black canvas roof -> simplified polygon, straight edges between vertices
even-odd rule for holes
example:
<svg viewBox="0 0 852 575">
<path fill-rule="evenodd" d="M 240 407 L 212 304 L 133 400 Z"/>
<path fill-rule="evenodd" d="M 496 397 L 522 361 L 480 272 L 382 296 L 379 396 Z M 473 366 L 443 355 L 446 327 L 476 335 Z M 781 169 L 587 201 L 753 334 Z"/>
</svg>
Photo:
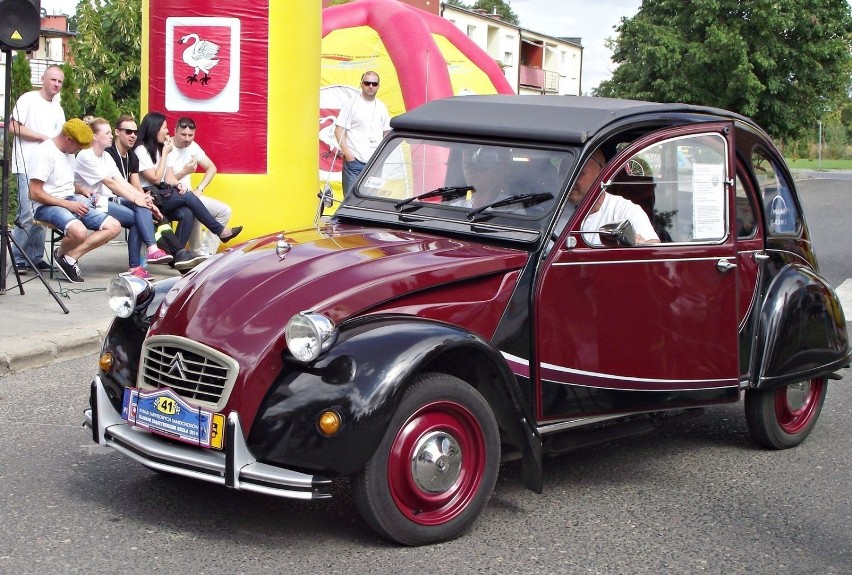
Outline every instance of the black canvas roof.
<svg viewBox="0 0 852 575">
<path fill-rule="evenodd" d="M 640 101 L 592 97 L 556 96 L 485 95 L 481 96 L 460 96 L 431 101 L 391 120 L 391 126 L 396 130 L 426 131 L 460 135 L 517 139 L 574 144 L 581 144 L 608 125 L 621 119 L 644 114 L 659 116 L 689 113 L 709 115 L 708 120 L 721 118 L 749 120 L 734 113 L 719 109 L 685 104 L 668 104 Z"/>
</svg>

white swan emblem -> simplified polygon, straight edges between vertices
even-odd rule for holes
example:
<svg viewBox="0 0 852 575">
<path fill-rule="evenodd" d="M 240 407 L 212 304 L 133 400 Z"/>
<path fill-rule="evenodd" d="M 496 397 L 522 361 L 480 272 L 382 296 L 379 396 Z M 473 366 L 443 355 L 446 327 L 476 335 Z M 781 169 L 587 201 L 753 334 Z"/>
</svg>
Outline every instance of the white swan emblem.
<svg viewBox="0 0 852 575">
<path fill-rule="evenodd" d="M 218 44 L 205 40 L 201 40 L 197 34 L 192 33 L 180 37 L 179 44 L 188 44 L 191 40 L 195 41 L 184 50 L 182 57 L 184 62 L 194 70 L 192 75 L 186 77 L 186 82 L 191 84 L 199 81 L 201 85 L 206 85 L 210 79 L 210 70 L 219 63 L 218 55 L 220 48 Z M 198 77 L 199 72 L 204 72 L 204 77 L 200 79 Z"/>
</svg>

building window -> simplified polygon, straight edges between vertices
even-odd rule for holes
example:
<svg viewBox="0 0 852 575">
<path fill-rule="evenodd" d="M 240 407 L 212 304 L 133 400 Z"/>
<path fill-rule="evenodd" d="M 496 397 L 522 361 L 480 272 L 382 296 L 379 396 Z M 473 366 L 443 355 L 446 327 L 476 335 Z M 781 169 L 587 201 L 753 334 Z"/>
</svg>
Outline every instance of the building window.
<svg viewBox="0 0 852 575">
<path fill-rule="evenodd" d="M 503 60 L 503 64 L 507 66 L 514 66 L 514 54 L 511 52 L 505 52 L 504 55 Z"/>
<path fill-rule="evenodd" d="M 475 25 L 467 25 L 467 29 L 466 32 L 467 36 L 471 37 L 475 33 L 476 27 Z"/>
</svg>

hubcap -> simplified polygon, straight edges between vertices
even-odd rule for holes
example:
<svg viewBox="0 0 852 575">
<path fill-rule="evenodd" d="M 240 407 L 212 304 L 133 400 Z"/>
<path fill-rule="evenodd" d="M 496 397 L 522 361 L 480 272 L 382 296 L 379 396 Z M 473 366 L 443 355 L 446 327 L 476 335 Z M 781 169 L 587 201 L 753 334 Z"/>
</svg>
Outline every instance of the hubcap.
<svg viewBox="0 0 852 575">
<path fill-rule="evenodd" d="M 411 465 L 411 471 L 414 481 L 420 489 L 430 493 L 441 493 L 449 489 L 460 476 L 462 465 L 462 454 L 459 444 L 453 436 L 440 431 L 435 431 L 422 437 L 415 447 Z"/>
<path fill-rule="evenodd" d="M 784 432 L 792 435 L 799 432 L 809 424 L 816 413 L 825 382 L 821 378 L 793 384 L 778 389 L 775 398 L 775 409 L 778 422 Z"/>
<path fill-rule="evenodd" d="M 475 417 L 465 406 L 451 401 L 435 401 L 416 410 L 399 430 L 390 450 L 387 472 L 388 488 L 398 510 L 412 522 L 422 525 L 440 525 L 452 520 L 464 511 L 477 494 L 480 487 L 487 456 L 484 436 Z"/>
</svg>

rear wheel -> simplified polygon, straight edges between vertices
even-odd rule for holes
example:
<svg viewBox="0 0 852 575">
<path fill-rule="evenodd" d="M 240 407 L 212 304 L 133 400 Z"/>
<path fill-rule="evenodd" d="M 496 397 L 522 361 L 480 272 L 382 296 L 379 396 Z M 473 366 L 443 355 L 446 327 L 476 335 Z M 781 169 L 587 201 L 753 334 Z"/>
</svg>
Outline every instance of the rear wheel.
<svg viewBox="0 0 852 575">
<path fill-rule="evenodd" d="M 757 442 L 766 447 L 776 449 L 783 449 L 799 445 L 809 435 L 817 420 L 826 396 L 827 386 L 825 377 L 809 380 L 774 389 L 762 390 L 747 390 L 745 397 L 745 409 L 746 419 L 750 432 Z"/>
<path fill-rule="evenodd" d="M 355 500 L 361 514 L 370 526 L 385 537 L 406 545 L 419 545 L 447 540 L 458 536 L 474 522 L 486 504 L 496 481 L 500 458 L 500 442 L 497 424 L 489 405 L 475 389 L 455 377 L 442 374 L 424 374 L 419 377 L 405 394 L 378 449 L 361 472 L 353 478 Z"/>
</svg>

